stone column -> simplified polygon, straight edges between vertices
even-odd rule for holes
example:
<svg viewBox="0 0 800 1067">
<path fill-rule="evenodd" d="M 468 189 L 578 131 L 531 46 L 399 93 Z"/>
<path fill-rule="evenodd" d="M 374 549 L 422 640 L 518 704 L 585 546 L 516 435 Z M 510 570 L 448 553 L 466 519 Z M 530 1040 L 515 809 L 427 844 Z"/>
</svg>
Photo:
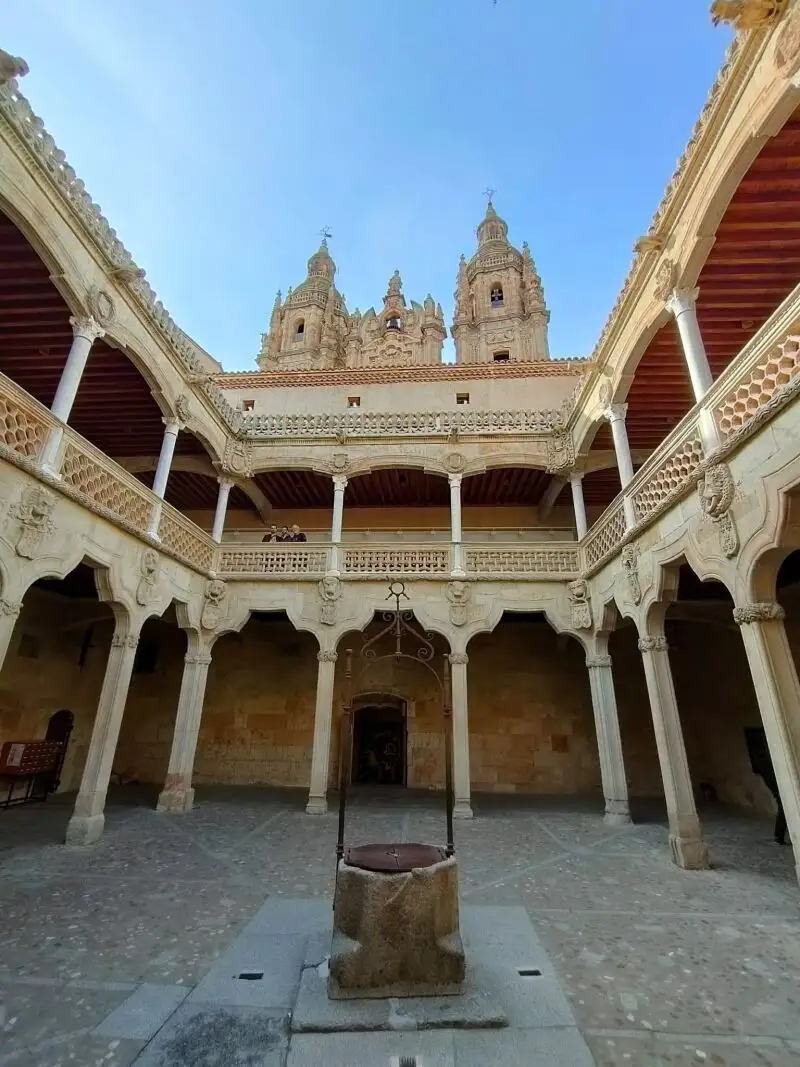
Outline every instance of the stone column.
<svg viewBox="0 0 800 1067">
<path fill-rule="evenodd" d="M 697 318 L 696 305 L 698 290 L 675 289 L 666 301 L 666 309 L 674 316 L 676 323 L 695 401 L 699 404 L 713 383 L 713 379 Z M 719 445 L 719 435 L 711 412 L 702 411 L 699 420 L 702 439 L 707 452 Z"/>
<path fill-rule="evenodd" d="M 348 480 L 345 475 L 333 475 L 334 493 L 331 538 L 331 552 L 328 571 L 329 575 L 338 577 L 340 573 L 340 547 L 342 535 L 344 496 Z"/>
<path fill-rule="evenodd" d="M 335 669 L 338 654 L 332 650 L 323 650 L 318 653 L 318 670 L 309 797 L 306 807 L 306 814 L 318 815 L 327 813 L 327 796 L 333 711 L 333 697 Z"/>
<path fill-rule="evenodd" d="M 222 477 L 218 479 L 219 483 L 218 497 L 214 519 L 212 533 L 212 539 L 219 543 L 222 538 L 230 492 L 235 483 L 232 479 Z"/>
<path fill-rule="evenodd" d="M 605 801 L 604 821 L 613 827 L 630 823 L 628 793 L 612 669 L 612 662 L 609 655 L 586 655 L 586 665 L 588 669 L 600 764 L 601 778 Z"/>
<path fill-rule="evenodd" d="M 467 674 L 468 656 L 465 652 L 453 652 L 448 656 L 451 667 L 453 772 L 454 786 L 454 818 L 473 818 L 471 800 Z"/>
<path fill-rule="evenodd" d="M 2 669 L 18 618 L 23 604 L 0 599 L 0 671 Z"/>
<path fill-rule="evenodd" d="M 735 608 L 733 614 L 735 621 L 740 627 L 788 829 L 793 846 L 797 876 L 800 881 L 800 684 L 795 663 L 785 630 L 783 609 L 776 603 L 755 603 Z"/>
<path fill-rule="evenodd" d="M 664 636 L 647 636 L 640 639 L 638 645 L 643 661 L 669 820 L 669 838 L 674 862 L 679 866 L 688 869 L 705 869 L 709 867 L 708 853 L 702 835 L 696 808 L 668 655 L 668 645 Z"/>
<path fill-rule="evenodd" d="M 184 661 L 185 665 L 181 685 L 168 770 L 164 786 L 157 803 L 157 810 L 164 812 L 189 812 L 193 806 L 194 792 L 192 785 L 192 776 L 209 666 L 211 662 L 210 652 L 204 650 L 200 652 L 187 652 Z"/>
<path fill-rule="evenodd" d="M 182 424 L 175 418 L 163 419 L 165 427 L 160 453 L 154 479 L 152 492 L 159 498 L 153 506 L 147 533 L 156 538 L 161 515 L 162 505 L 178 435 Z"/>
<path fill-rule="evenodd" d="M 52 413 L 60 422 L 67 423 L 93 343 L 104 335 L 104 329 L 91 317 L 74 316 L 69 319 L 73 330 L 73 342 L 60 378 L 51 408 Z M 62 427 L 53 427 L 43 450 L 41 464 L 42 468 L 52 475 L 57 477 L 56 460 L 63 433 Z"/>
<path fill-rule="evenodd" d="M 93 843 L 101 836 L 104 824 L 104 808 L 109 781 L 131 677 L 138 640 L 138 633 L 130 633 L 126 621 L 117 625 L 111 643 L 107 665 L 92 732 L 88 754 L 73 814 L 68 824 L 66 838 L 68 844 L 83 845 Z"/>
<path fill-rule="evenodd" d="M 463 559 L 461 501 L 461 491 L 462 474 L 449 474 L 452 552 L 451 578 L 463 578 L 465 574 Z"/>
<path fill-rule="evenodd" d="M 570 481 L 575 518 L 577 538 L 580 540 L 586 535 L 588 527 L 586 511 L 582 483 L 582 474 L 572 473 L 570 476 Z"/>
<path fill-rule="evenodd" d="M 618 469 L 623 492 L 634 475 L 632 460 L 625 422 L 627 404 L 616 404 L 608 407 L 603 413 L 610 423 Z M 637 523 L 633 501 L 628 495 L 623 495 L 623 504 L 627 529 L 631 529 Z"/>
</svg>

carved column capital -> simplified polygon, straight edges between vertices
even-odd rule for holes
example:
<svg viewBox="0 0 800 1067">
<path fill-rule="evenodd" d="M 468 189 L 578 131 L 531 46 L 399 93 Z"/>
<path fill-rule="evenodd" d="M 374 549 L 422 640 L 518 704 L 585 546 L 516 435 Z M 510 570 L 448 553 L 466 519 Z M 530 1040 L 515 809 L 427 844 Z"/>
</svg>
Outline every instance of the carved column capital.
<svg viewBox="0 0 800 1067">
<path fill-rule="evenodd" d="M 639 639 L 638 644 L 638 648 L 641 653 L 660 651 L 667 651 L 669 647 L 665 636 L 656 636 L 654 637 L 644 637 Z"/>
<path fill-rule="evenodd" d="M 611 404 L 603 409 L 603 416 L 611 423 L 625 420 L 627 410 L 628 406 L 627 403 Z"/>
<path fill-rule="evenodd" d="M 685 288 L 673 290 L 665 301 L 665 308 L 675 317 L 687 311 L 694 310 L 699 293 L 699 288 L 690 289 Z"/>
<path fill-rule="evenodd" d="M 463 476 L 461 473 L 449 473 L 448 478 L 450 488 L 460 488 L 462 482 Z"/>
<path fill-rule="evenodd" d="M 218 476 L 217 479 L 220 489 L 226 490 L 230 490 L 237 484 L 236 479 L 226 474 Z"/>
<path fill-rule="evenodd" d="M 210 665 L 212 661 L 212 657 L 210 653 L 187 653 L 184 658 L 184 663 L 187 665 L 197 665 L 199 664 Z"/>
<path fill-rule="evenodd" d="M 22 602 L 12 602 L 4 599 L 0 599 L 0 616 L 11 616 L 15 617 L 20 614 L 22 607 Z"/>
<path fill-rule="evenodd" d="M 326 662 L 335 663 L 339 657 L 335 650 L 320 650 L 317 654 L 318 662 L 322 663 Z"/>
<path fill-rule="evenodd" d="M 586 665 L 588 669 L 599 668 L 610 668 L 612 665 L 612 661 L 610 655 L 586 655 Z"/>
<path fill-rule="evenodd" d="M 733 608 L 733 621 L 740 626 L 756 622 L 782 621 L 785 617 L 785 611 L 777 602 L 760 602 Z"/>
<path fill-rule="evenodd" d="M 90 316 L 71 316 L 69 322 L 72 327 L 74 338 L 83 337 L 91 343 L 104 336 L 105 330 L 103 326 Z"/>
<path fill-rule="evenodd" d="M 185 425 L 180 419 L 174 416 L 166 416 L 161 418 L 165 428 L 165 433 L 176 435 L 183 429 Z"/>
<path fill-rule="evenodd" d="M 126 647 L 130 649 L 135 649 L 138 645 L 139 637 L 138 633 L 129 633 L 127 634 L 116 632 L 112 635 L 111 644 L 111 648 L 118 648 Z"/>
<path fill-rule="evenodd" d="M 468 653 L 464 652 L 455 652 L 449 654 L 448 658 L 451 665 L 467 665 L 469 661 Z"/>
<path fill-rule="evenodd" d="M 342 474 L 335 474 L 332 478 L 335 491 L 343 492 L 345 490 L 348 483 L 348 479 L 346 475 Z"/>
</svg>

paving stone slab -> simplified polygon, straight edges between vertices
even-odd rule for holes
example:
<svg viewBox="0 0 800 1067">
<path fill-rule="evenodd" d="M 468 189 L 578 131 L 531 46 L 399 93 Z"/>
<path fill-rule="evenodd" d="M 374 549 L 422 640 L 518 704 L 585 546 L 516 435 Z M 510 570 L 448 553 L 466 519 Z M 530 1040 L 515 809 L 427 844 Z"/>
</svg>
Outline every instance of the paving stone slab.
<svg viewBox="0 0 800 1067">
<path fill-rule="evenodd" d="M 575 1026 L 532 1030 L 507 1030 L 497 1033 L 458 1033 L 454 1035 L 456 1061 L 457 1067 L 595 1067 L 595 1061 L 579 1030 Z"/>
<path fill-rule="evenodd" d="M 276 935 L 252 935 L 245 931 L 236 939 L 189 996 L 188 1001 L 193 1004 L 235 1005 L 287 1010 L 294 1004 L 306 949 L 306 937 L 298 934 Z M 263 976 L 259 978 L 241 978 L 242 974 Z"/>
<path fill-rule="evenodd" d="M 186 998 L 190 991 L 187 987 L 163 985 L 144 983 L 126 1000 L 109 1015 L 93 1032 L 96 1036 L 146 1041 L 153 1037 L 170 1016 Z"/>
<path fill-rule="evenodd" d="M 368 1033 L 351 1034 L 305 1034 L 292 1036 L 286 1067 L 396 1067 L 400 1057 L 416 1058 L 416 1067 L 455 1067 L 456 1063 L 452 1034 L 416 1033 L 412 1034 Z M 501 1060 L 492 1067 L 504 1067 Z"/>
<path fill-rule="evenodd" d="M 329 898 L 274 898 L 267 900 L 245 927 L 245 932 L 249 935 L 308 935 L 323 929 L 330 928 L 332 921 L 332 906 Z"/>
<path fill-rule="evenodd" d="M 135 1061 L 135 1067 L 283 1067 L 287 1048 L 286 1017 L 238 1006 L 217 1006 L 184 1002 Z M 318 1061 L 319 1067 L 326 1063 L 325 1059 Z"/>
</svg>

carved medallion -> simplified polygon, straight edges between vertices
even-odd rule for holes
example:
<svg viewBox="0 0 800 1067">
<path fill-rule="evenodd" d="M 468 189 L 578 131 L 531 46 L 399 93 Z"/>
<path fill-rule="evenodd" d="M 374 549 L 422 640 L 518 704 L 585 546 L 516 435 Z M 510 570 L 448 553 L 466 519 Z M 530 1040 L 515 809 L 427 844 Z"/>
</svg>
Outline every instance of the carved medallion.
<svg viewBox="0 0 800 1067">
<path fill-rule="evenodd" d="M 137 586 L 136 595 L 136 601 L 141 606 L 146 606 L 153 598 L 155 594 L 158 580 L 160 560 L 158 553 L 152 549 L 145 549 L 141 557 L 140 568 L 141 577 Z"/>
<path fill-rule="evenodd" d="M 110 323 L 114 321 L 116 315 L 114 301 L 108 292 L 97 287 L 92 287 L 87 294 L 87 304 L 92 317 L 103 326 L 107 327 Z"/>
<path fill-rule="evenodd" d="M 341 452 L 332 454 L 329 465 L 331 471 L 337 473 L 344 473 L 347 471 L 349 464 L 349 458 L 347 454 L 348 453 Z"/>
<path fill-rule="evenodd" d="M 204 602 L 200 623 L 202 629 L 209 630 L 216 629 L 223 615 L 223 603 L 227 594 L 227 586 L 222 580 L 214 579 L 207 583 L 204 594 Z"/>
<path fill-rule="evenodd" d="M 699 479 L 697 485 L 701 510 L 711 521 L 716 529 L 721 551 L 728 558 L 735 556 L 739 549 L 740 543 L 734 519 L 730 511 L 735 492 L 735 483 L 726 464 L 720 463 L 709 467 Z"/>
<path fill-rule="evenodd" d="M 547 454 L 546 469 L 548 473 L 555 473 L 573 467 L 575 460 L 575 455 L 573 439 L 569 432 L 551 434 L 546 440 Z"/>
<path fill-rule="evenodd" d="M 175 412 L 178 419 L 184 424 L 188 422 L 191 414 L 189 400 L 188 396 L 185 394 L 181 394 L 176 398 L 175 405 Z"/>
<path fill-rule="evenodd" d="M 318 591 L 321 602 L 319 615 L 321 623 L 325 625 L 335 625 L 338 615 L 337 602 L 342 594 L 342 583 L 336 576 L 327 576 L 318 583 Z"/>
<path fill-rule="evenodd" d="M 468 620 L 468 607 L 471 600 L 472 592 L 470 585 L 466 582 L 457 580 L 449 583 L 445 588 L 445 594 L 450 604 L 449 614 L 450 622 L 455 626 L 464 626 Z"/>
<path fill-rule="evenodd" d="M 660 264 L 655 277 L 655 294 L 658 299 L 666 301 L 676 286 L 678 276 L 677 267 L 672 259 L 666 258 Z"/>
<path fill-rule="evenodd" d="M 638 560 L 639 552 L 635 545 L 625 545 L 622 550 L 621 559 L 624 572 L 626 576 L 630 597 L 634 605 L 640 604 L 642 599 L 642 593 L 638 570 Z"/>
<path fill-rule="evenodd" d="M 448 471 L 452 473 L 459 473 L 463 471 L 466 466 L 467 461 L 464 455 L 458 452 L 452 452 L 447 454 L 445 461 L 445 466 Z"/>
<path fill-rule="evenodd" d="M 236 476 L 248 478 L 252 476 L 252 443 L 233 438 L 229 438 L 225 450 L 223 461 L 223 468 L 225 472 Z"/>
<path fill-rule="evenodd" d="M 50 517 L 55 506 L 55 498 L 39 486 L 33 485 L 23 490 L 21 498 L 9 511 L 9 515 L 19 522 L 19 531 L 15 544 L 15 549 L 18 555 L 32 560 L 39 549 L 44 536 L 53 532 L 55 526 Z"/>
<path fill-rule="evenodd" d="M 567 585 L 568 595 L 571 605 L 571 620 L 573 629 L 591 629 L 592 625 L 591 607 L 588 597 L 588 587 L 586 581 L 578 578 Z"/>
</svg>

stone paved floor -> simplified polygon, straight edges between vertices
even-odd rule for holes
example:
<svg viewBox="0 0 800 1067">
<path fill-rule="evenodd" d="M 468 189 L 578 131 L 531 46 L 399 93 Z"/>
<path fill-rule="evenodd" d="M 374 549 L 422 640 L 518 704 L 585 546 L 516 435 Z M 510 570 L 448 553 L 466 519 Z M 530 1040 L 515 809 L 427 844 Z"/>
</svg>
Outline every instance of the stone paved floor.
<svg viewBox="0 0 800 1067">
<path fill-rule="evenodd" d="M 523 904 L 547 949 L 599 1067 L 708 1064 L 720 1067 L 800 1067 L 800 890 L 794 879 L 791 849 L 772 844 L 770 823 L 715 808 L 703 814 L 715 869 L 709 872 L 680 872 L 668 859 L 665 823 L 658 813 L 643 811 L 636 826 L 610 831 L 589 803 L 478 797 L 475 821 L 456 823 L 463 901 L 475 904 Z M 309 897 L 331 893 L 336 825 L 334 814 L 319 819 L 303 815 L 303 795 L 285 790 L 200 790 L 195 810 L 187 816 L 158 815 L 148 794 L 126 789 L 110 795 L 105 837 L 89 849 L 67 849 L 61 845 L 71 798 L 0 813 L 0 1067 L 128 1067 L 142 1049 L 142 1041 L 101 1038 L 92 1030 L 141 983 L 194 986 L 268 896 Z M 347 838 L 354 840 L 439 840 L 444 822 L 439 797 L 372 793 L 354 799 Z"/>
</svg>

